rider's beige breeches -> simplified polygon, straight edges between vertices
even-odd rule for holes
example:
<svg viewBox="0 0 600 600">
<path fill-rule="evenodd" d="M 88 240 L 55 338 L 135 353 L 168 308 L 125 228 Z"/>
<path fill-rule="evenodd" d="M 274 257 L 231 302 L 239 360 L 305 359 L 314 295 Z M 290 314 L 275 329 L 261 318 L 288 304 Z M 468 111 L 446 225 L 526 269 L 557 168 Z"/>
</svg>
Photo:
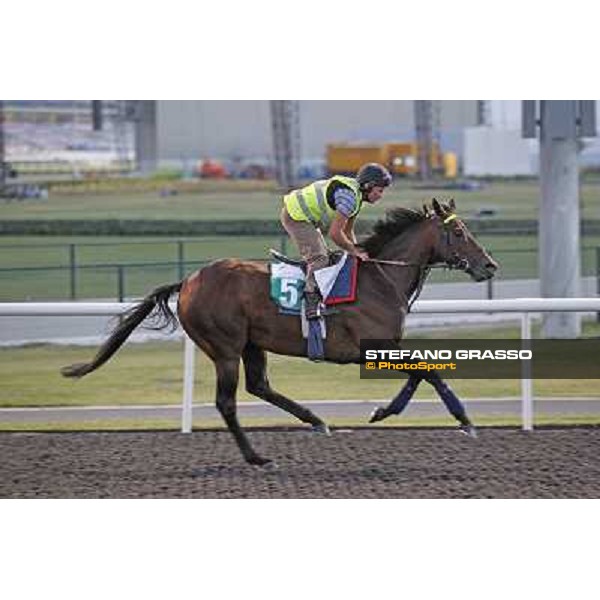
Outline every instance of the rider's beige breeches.
<svg viewBox="0 0 600 600">
<path fill-rule="evenodd" d="M 313 275 L 315 271 L 324 267 L 328 266 L 328 249 L 324 238 L 320 230 L 315 227 L 312 223 L 301 221 L 295 221 L 289 215 L 285 207 L 283 207 L 281 215 L 281 221 L 283 226 L 295 243 L 301 256 L 307 263 L 307 268 L 306 291 L 311 292 L 315 290 L 316 284 Z"/>
</svg>

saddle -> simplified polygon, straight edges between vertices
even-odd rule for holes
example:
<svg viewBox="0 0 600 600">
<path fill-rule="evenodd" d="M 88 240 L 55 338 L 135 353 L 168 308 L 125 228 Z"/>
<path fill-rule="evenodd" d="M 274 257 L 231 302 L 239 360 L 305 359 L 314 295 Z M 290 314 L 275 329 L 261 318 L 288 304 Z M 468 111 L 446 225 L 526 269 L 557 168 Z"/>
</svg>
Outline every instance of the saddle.
<svg viewBox="0 0 600 600">
<path fill-rule="evenodd" d="M 271 255 L 276 261 L 301 268 L 304 273 L 306 273 L 307 267 L 306 261 L 302 259 L 297 259 L 289 257 L 278 251 L 272 248 L 269 251 Z M 341 250 L 328 250 L 328 260 L 329 258 L 328 266 L 332 266 L 338 263 L 343 258 L 345 253 Z"/>
<path fill-rule="evenodd" d="M 305 312 L 304 291 L 306 272 L 306 261 L 291 259 L 272 249 L 271 253 L 276 260 L 270 264 L 270 298 L 278 307 L 280 314 L 300 316 L 303 336 L 308 340 L 308 357 L 312 360 L 320 360 L 324 355 L 323 341 L 326 337 L 325 317 L 338 311 L 336 305 L 357 302 L 357 293 L 358 259 L 343 252 L 330 252 L 329 259 L 333 264 L 315 272 L 315 279 L 324 302 L 325 309 L 321 318 L 307 320 Z"/>
</svg>

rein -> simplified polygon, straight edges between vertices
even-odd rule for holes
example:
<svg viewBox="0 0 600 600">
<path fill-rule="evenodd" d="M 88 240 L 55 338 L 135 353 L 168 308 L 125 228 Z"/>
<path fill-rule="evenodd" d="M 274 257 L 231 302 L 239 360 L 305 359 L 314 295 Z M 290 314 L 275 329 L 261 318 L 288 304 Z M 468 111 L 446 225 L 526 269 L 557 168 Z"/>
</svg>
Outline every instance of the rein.
<svg viewBox="0 0 600 600">
<path fill-rule="evenodd" d="M 416 267 L 429 269 L 436 268 L 445 268 L 452 269 L 452 265 L 446 262 L 442 263 L 436 263 L 428 265 L 423 265 L 419 263 L 411 263 L 404 261 L 400 261 L 380 259 L 374 259 L 370 258 L 362 262 L 368 263 L 368 262 L 381 264 L 385 264 L 394 266 L 407 267 Z"/>
<path fill-rule="evenodd" d="M 410 312 L 413 304 L 418 299 L 430 270 L 434 266 L 444 267 L 448 265 L 445 264 L 441 265 L 429 265 L 425 266 L 418 264 L 405 263 L 404 261 L 392 261 L 371 259 L 367 262 L 379 263 L 376 266 L 383 277 L 393 288 L 401 304 L 405 302 L 407 306 L 407 311 Z M 415 266 L 419 268 L 419 274 L 417 284 L 409 300 L 404 293 L 399 291 L 399 288 L 392 278 L 387 275 L 381 264 L 390 264 L 394 266 L 401 266 L 406 267 L 411 266 Z"/>
<path fill-rule="evenodd" d="M 468 266 L 468 263 L 461 261 L 454 263 L 447 261 L 442 263 L 438 263 L 423 265 L 419 263 L 412 263 L 400 260 L 374 259 L 369 258 L 367 262 L 375 263 L 382 275 L 394 289 L 401 303 L 405 300 L 409 312 L 414 302 L 418 299 L 430 270 L 434 268 L 457 269 L 465 270 Z M 415 267 L 419 268 L 419 275 L 416 287 L 409 300 L 405 294 L 399 292 L 396 283 L 388 276 L 380 265 L 388 265 L 400 267 Z M 443 219 L 443 224 L 445 225 L 457 218 L 457 214 L 453 214 Z M 450 246 L 449 236 L 448 234 L 448 243 Z"/>
</svg>

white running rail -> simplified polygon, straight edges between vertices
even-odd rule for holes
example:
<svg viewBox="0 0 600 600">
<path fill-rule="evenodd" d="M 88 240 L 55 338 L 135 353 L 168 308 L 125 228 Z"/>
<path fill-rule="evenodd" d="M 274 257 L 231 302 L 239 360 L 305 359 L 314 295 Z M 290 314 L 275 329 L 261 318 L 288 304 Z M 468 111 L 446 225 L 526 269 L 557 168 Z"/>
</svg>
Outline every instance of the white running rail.
<svg viewBox="0 0 600 600">
<path fill-rule="evenodd" d="M 521 340 L 531 340 L 531 314 L 542 312 L 600 312 L 600 298 L 518 298 L 512 299 L 478 300 L 422 300 L 415 303 L 412 308 L 412 313 L 521 313 Z M 135 305 L 135 303 L 101 302 L 63 302 L 59 303 L 0 303 L 0 317 L 16 316 L 114 316 Z M 192 429 L 192 415 L 195 345 L 185 335 L 184 354 L 184 374 L 182 408 L 182 432 L 189 433 Z M 533 430 L 533 389 L 529 364 L 524 361 L 521 383 L 522 409 L 522 428 L 527 431 Z"/>
</svg>

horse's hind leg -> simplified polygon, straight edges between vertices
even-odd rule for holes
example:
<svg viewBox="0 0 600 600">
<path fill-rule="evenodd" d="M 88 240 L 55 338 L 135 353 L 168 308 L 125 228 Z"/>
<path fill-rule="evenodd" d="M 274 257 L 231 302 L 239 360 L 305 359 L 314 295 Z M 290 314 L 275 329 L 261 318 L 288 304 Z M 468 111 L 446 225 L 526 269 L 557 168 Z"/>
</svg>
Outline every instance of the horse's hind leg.
<svg viewBox="0 0 600 600">
<path fill-rule="evenodd" d="M 226 423 L 229 430 L 233 435 L 245 460 L 250 464 L 261 466 L 271 462 L 257 454 L 251 446 L 249 441 L 242 429 L 237 418 L 236 409 L 236 394 L 239 377 L 239 359 L 219 359 L 214 361 L 217 375 L 217 385 L 216 406 Z"/>
<path fill-rule="evenodd" d="M 369 423 L 374 423 L 383 420 L 392 415 L 398 415 L 405 409 L 408 403 L 413 396 L 422 380 L 423 379 L 419 376 L 411 374 L 408 380 L 400 391 L 388 405 L 384 407 L 379 407 L 374 410 L 370 416 Z"/>
<path fill-rule="evenodd" d="M 316 432 L 329 433 L 327 425 L 316 415 L 306 408 L 272 389 L 266 373 L 267 360 L 265 351 L 251 342 L 247 342 L 242 354 L 246 378 L 246 388 L 248 392 L 293 415 L 303 422 L 311 424 Z"/>
<path fill-rule="evenodd" d="M 460 424 L 460 431 L 471 437 L 476 438 L 477 434 L 476 430 L 466 413 L 466 409 L 453 391 L 438 374 L 433 371 L 424 376 L 427 382 L 431 384 L 439 395 L 448 410 Z"/>
</svg>

